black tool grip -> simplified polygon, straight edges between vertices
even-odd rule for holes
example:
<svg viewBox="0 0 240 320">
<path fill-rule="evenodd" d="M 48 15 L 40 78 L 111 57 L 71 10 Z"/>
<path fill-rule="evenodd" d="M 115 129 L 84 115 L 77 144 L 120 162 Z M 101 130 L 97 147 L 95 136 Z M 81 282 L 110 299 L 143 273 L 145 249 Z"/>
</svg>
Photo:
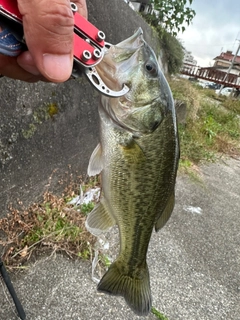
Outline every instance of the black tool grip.
<svg viewBox="0 0 240 320">
<path fill-rule="evenodd" d="M 27 319 L 26 318 L 26 315 L 24 310 L 17 296 L 11 281 L 6 269 L 3 263 L 0 258 L 0 272 L 5 283 L 12 298 L 16 307 L 19 317 L 23 320 Z"/>
</svg>

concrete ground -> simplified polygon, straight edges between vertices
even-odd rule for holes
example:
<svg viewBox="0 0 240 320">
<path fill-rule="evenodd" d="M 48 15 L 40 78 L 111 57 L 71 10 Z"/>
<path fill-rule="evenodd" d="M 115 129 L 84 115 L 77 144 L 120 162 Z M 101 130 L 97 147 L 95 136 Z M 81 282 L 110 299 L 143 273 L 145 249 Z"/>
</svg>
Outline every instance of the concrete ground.
<svg viewBox="0 0 240 320">
<path fill-rule="evenodd" d="M 202 182 L 197 182 L 184 175 L 179 175 L 177 180 L 176 205 L 172 217 L 167 225 L 158 233 L 153 232 L 148 254 L 148 261 L 150 272 L 153 301 L 153 306 L 164 314 L 170 320 L 235 320 L 240 319 L 240 184 L 240 160 L 231 159 L 213 164 L 201 166 Z M 153 320 L 158 318 L 152 314 L 144 318 L 136 316 L 129 309 L 122 298 L 97 293 L 95 284 L 91 278 L 91 263 L 84 261 L 73 261 L 58 253 L 51 256 L 39 257 L 35 263 L 29 264 L 27 270 L 17 275 L 11 275 L 15 288 L 27 314 L 27 319 L 36 320 L 86 320 L 90 319 L 99 320 L 142 319 Z M 17 318 L 11 299 L 7 298 L 5 287 L 0 285 L 0 320 L 16 320 Z M 111 245 L 116 239 L 116 232 L 113 232 L 109 251 L 114 250 Z"/>
</svg>

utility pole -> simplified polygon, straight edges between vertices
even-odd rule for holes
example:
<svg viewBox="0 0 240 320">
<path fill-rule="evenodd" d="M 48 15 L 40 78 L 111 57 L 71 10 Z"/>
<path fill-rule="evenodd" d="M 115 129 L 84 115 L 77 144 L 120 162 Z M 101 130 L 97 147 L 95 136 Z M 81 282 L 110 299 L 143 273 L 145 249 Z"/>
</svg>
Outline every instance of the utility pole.
<svg viewBox="0 0 240 320">
<path fill-rule="evenodd" d="M 239 44 L 236 52 L 232 60 L 231 65 L 230 65 L 224 78 L 223 81 L 224 82 L 226 81 L 227 77 L 231 70 L 233 66 L 238 53 L 240 49 L 240 42 L 238 39 L 239 43 Z M 222 84 L 219 91 L 218 95 L 220 95 L 222 90 L 224 86 L 224 84 Z"/>
</svg>

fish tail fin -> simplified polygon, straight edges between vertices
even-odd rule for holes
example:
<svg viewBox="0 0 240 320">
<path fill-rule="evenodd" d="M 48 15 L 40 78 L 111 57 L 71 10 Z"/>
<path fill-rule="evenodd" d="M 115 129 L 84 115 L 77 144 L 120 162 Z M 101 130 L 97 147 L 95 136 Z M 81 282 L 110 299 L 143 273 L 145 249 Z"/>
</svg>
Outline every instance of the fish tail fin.
<svg viewBox="0 0 240 320">
<path fill-rule="evenodd" d="M 114 295 L 119 295 L 124 297 L 127 303 L 132 310 L 137 314 L 141 316 L 146 315 L 150 312 L 152 303 L 149 274 L 147 264 L 145 261 L 145 266 L 140 269 L 139 272 L 134 271 L 133 274 L 126 274 L 121 272 L 123 269 L 123 265 L 120 261 L 116 260 L 110 267 L 100 281 L 97 289 L 102 292 Z"/>
</svg>

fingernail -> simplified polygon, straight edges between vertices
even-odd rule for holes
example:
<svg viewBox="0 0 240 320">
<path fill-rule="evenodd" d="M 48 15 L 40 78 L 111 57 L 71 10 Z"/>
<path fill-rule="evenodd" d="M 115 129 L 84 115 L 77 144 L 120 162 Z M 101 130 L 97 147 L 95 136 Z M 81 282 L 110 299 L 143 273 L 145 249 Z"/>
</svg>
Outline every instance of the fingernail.
<svg viewBox="0 0 240 320">
<path fill-rule="evenodd" d="M 49 80 L 62 82 L 60 81 L 66 81 L 70 77 L 72 70 L 72 59 L 71 55 L 67 54 L 66 55 L 62 55 L 44 54 L 43 57 L 43 65 L 45 73 L 45 74 L 49 79 Z"/>
</svg>

